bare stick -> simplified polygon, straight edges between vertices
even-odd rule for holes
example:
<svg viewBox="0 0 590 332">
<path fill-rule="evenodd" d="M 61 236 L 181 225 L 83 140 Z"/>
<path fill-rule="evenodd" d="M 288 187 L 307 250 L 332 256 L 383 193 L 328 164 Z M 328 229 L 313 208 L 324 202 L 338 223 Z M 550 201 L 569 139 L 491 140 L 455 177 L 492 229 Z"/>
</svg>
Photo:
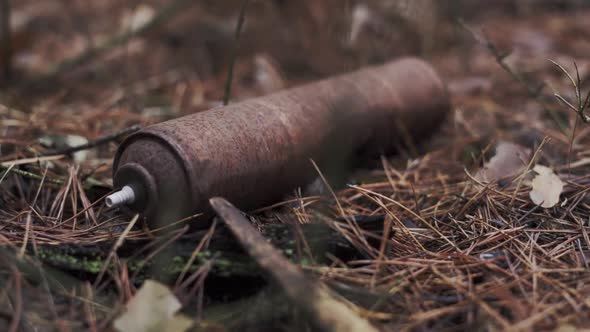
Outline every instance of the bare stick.
<svg viewBox="0 0 590 332">
<path fill-rule="evenodd" d="M 1 32 L 0 39 L 0 47 L 2 50 L 1 59 L 2 57 L 2 71 L 4 80 L 8 80 L 11 78 L 12 68 L 12 52 L 11 29 L 10 25 L 11 15 L 11 9 L 10 0 L 0 0 L 0 28 Z"/>
<path fill-rule="evenodd" d="M 582 91 L 582 81 L 580 76 L 578 67 L 576 62 L 574 60 L 573 63 L 575 68 L 576 76 L 575 80 L 570 73 L 560 64 L 552 60 L 550 60 L 562 73 L 566 75 L 572 84 L 574 89 L 574 93 L 576 98 L 576 106 L 571 103 L 558 93 L 554 93 L 554 95 L 559 101 L 572 110 L 581 118 L 584 123 L 590 123 L 590 117 L 585 113 L 586 109 L 590 107 L 590 89 L 584 99 Z"/>
<path fill-rule="evenodd" d="M 554 93 L 555 97 L 568 108 L 574 111 L 577 115 L 572 132 L 571 137 L 567 160 L 569 173 L 571 176 L 571 159 L 577 126 L 580 119 L 585 123 L 590 123 L 590 117 L 585 112 L 590 105 L 590 89 L 584 99 L 581 89 L 582 89 L 582 81 L 577 64 L 575 60 L 573 62 L 575 68 L 576 76 L 575 80 L 569 72 L 560 64 L 555 61 L 550 60 L 560 71 L 568 77 L 574 89 L 574 94 L 576 98 L 576 104 L 575 106 L 558 93 Z"/>
<path fill-rule="evenodd" d="M 124 129 L 117 132 L 100 137 L 96 139 L 80 145 L 58 149 L 46 151 L 39 154 L 41 156 L 66 155 L 74 153 L 79 151 L 88 149 L 93 148 L 97 146 L 102 145 L 137 131 L 142 128 L 138 125 L 134 125 Z"/>
<path fill-rule="evenodd" d="M 239 50 L 240 42 L 240 37 L 243 25 L 245 21 L 245 14 L 248 3 L 249 5 L 249 0 L 244 0 L 240 9 L 238 20 L 236 27 L 235 34 L 234 48 L 232 54 L 229 70 L 225 85 L 225 89 L 223 101 L 223 105 L 228 105 L 231 95 L 231 89 L 235 64 Z"/>
<path fill-rule="evenodd" d="M 343 301 L 330 291 L 323 283 L 307 277 L 299 267 L 289 261 L 256 230 L 242 214 L 243 213 L 222 197 L 215 197 L 209 201 L 212 207 L 245 249 L 269 275 L 284 291 L 287 297 L 310 317 L 318 330 L 331 331 L 378 331 L 375 327 L 364 318 L 357 314 L 349 304 Z"/>
</svg>

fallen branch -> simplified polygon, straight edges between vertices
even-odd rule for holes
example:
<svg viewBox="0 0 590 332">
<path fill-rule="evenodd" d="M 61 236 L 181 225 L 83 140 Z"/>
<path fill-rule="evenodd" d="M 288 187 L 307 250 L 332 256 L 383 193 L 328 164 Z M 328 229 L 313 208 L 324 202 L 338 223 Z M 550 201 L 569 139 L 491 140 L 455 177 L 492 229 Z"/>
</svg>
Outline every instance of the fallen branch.
<svg viewBox="0 0 590 332">
<path fill-rule="evenodd" d="M 283 290 L 288 298 L 312 319 L 312 323 L 320 330 L 325 331 L 378 331 L 367 320 L 356 313 L 351 306 L 339 299 L 321 282 L 307 278 L 299 268 L 284 257 L 281 252 L 271 245 L 266 240 L 249 222 L 240 211 L 223 198 L 213 198 L 209 201 L 215 211 L 225 223 L 244 248 Z"/>
<path fill-rule="evenodd" d="M 133 125 L 133 126 L 123 129 L 114 133 L 105 135 L 81 145 L 46 151 L 39 153 L 39 157 L 40 156 L 68 155 L 79 151 L 93 148 L 110 142 L 118 139 L 124 136 L 128 135 L 141 129 L 140 125 Z"/>
</svg>

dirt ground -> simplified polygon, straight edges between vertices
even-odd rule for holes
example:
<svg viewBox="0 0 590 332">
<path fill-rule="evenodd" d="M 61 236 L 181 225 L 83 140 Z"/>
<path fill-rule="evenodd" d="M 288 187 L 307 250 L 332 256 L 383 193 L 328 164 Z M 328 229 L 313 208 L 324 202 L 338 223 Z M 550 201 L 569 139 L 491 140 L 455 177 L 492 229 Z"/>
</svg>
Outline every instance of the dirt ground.
<svg viewBox="0 0 590 332">
<path fill-rule="evenodd" d="M 111 162 L 119 142 L 137 128 L 222 105 L 228 73 L 234 62 L 231 99 L 232 103 L 410 54 L 430 61 L 447 84 L 454 108 L 437 132 L 425 141 L 406 144 L 396 155 L 383 157 L 373 168 L 355 171 L 346 182 L 353 184 L 326 196 L 298 192 L 282 203 L 247 213 L 250 221 L 272 244 L 301 269 L 309 282 L 319 282 L 333 293 L 337 302 L 351 309 L 351 319 L 385 330 L 437 331 L 446 330 L 536 330 L 581 331 L 590 327 L 590 202 L 586 194 L 590 179 L 590 117 L 583 112 L 590 89 L 590 6 L 584 1 L 548 0 L 509 1 L 358 0 L 252 1 L 12 0 L 10 43 L 0 34 L 0 331 L 111 331 L 145 280 L 157 280 L 170 288 L 195 330 L 313 330 L 319 321 L 336 314 L 328 305 L 311 310 L 285 296 L 290 290 L 268 277 L 274 267 L 256 263 L 220 223 L 208 229 L 181 228 L 166 232 L 151 232 L 141 220 L 127 230 L 132 215 L 104 206 L 104 196 L 112 191 Z M 234 34 L 243 3 L 246 22 L 238 40 Z M 71 154 L 70 148 L 88 143 L 90 147 Z M 549 205 L 547 196 L 557 190 L 555 203 Z M 553 179 L 540 189 L 538 180 Z M 354 218 L 357 229 L 345 221 Z"/>
</svg>

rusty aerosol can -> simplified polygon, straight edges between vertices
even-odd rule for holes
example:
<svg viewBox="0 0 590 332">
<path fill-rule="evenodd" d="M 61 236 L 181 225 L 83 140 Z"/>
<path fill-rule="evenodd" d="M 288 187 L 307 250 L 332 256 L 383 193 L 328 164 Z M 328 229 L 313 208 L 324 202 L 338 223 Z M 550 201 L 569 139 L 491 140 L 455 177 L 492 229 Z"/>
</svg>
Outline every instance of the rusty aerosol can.
<svg viewBox="0 0 590 332">
<path fill-rule="evenodd" d="M 297 187 L 304 186 L 314 180 L 318 175 L 310 160 L 314 161 L 321 170 L 331 169 L 336 164 L 352 158 L 366 158 L 391 151 L 401 140 L 402 134 L 415 140 L 429 133 L 437 127 L 450 108 L 450 100 L 444 83 L 429 64 L 414 58 L 405 58 L 380 66 L 372 67 L 261 97 L 198 113 L 150 126 L 128 137 L 120 146 L 114 160 L 114 184 L 119 190 L 107 198 L 107 205 L 114 206 L 123 204 L 146 217 L 150 224 L 161 226 L 196 213 L 209 211 L 208 199 L 215 196 L 225 197 L 241 209 L 251 209 L 280 200 Z"/>
</svg>

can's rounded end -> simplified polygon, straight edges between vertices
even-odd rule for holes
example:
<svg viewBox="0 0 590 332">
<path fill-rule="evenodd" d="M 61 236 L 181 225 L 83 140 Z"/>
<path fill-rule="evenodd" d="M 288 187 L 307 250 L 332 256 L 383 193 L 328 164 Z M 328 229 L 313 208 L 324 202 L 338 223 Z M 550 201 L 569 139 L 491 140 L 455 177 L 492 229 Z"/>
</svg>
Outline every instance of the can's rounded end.
<svg viewBox="0 0 590 332">
<path fill-rule="evenodd" d="M 132 203 L 124 204 L 128 209 L 143 216 L 151 227 L 159 228 L 185 217 L 190 214 L 195 203 L 194 197 L 190 187 L 191 182 L 187 175 L 185 164 L 182 158 L 184 151 L 175 148 L 174 142 L 179 138 L 173 135 L 167 136 L 160 133 L 152 133 L 149 128 L 135 134 L 127 139 L 119 148 L 114 165 L 113 185 L 117 188 L 123 188 L 127 185 L 133 189 L 135 197 Z"/>
<path fill-rule="evenodd" d="M 149 213 L 150 208 L 153 208 L 158 200 L 158 194 L 156 184 L 151 173 L 139 164 L 131 162 L 124 165 L 117 170 L 114 179 L 114 184 L 122 189 L 107 197 L 106 205 L 112 204 L 112 206 L 117 206 L 126 205 L 136 212 L 144 214 Z"/>
</svg>

